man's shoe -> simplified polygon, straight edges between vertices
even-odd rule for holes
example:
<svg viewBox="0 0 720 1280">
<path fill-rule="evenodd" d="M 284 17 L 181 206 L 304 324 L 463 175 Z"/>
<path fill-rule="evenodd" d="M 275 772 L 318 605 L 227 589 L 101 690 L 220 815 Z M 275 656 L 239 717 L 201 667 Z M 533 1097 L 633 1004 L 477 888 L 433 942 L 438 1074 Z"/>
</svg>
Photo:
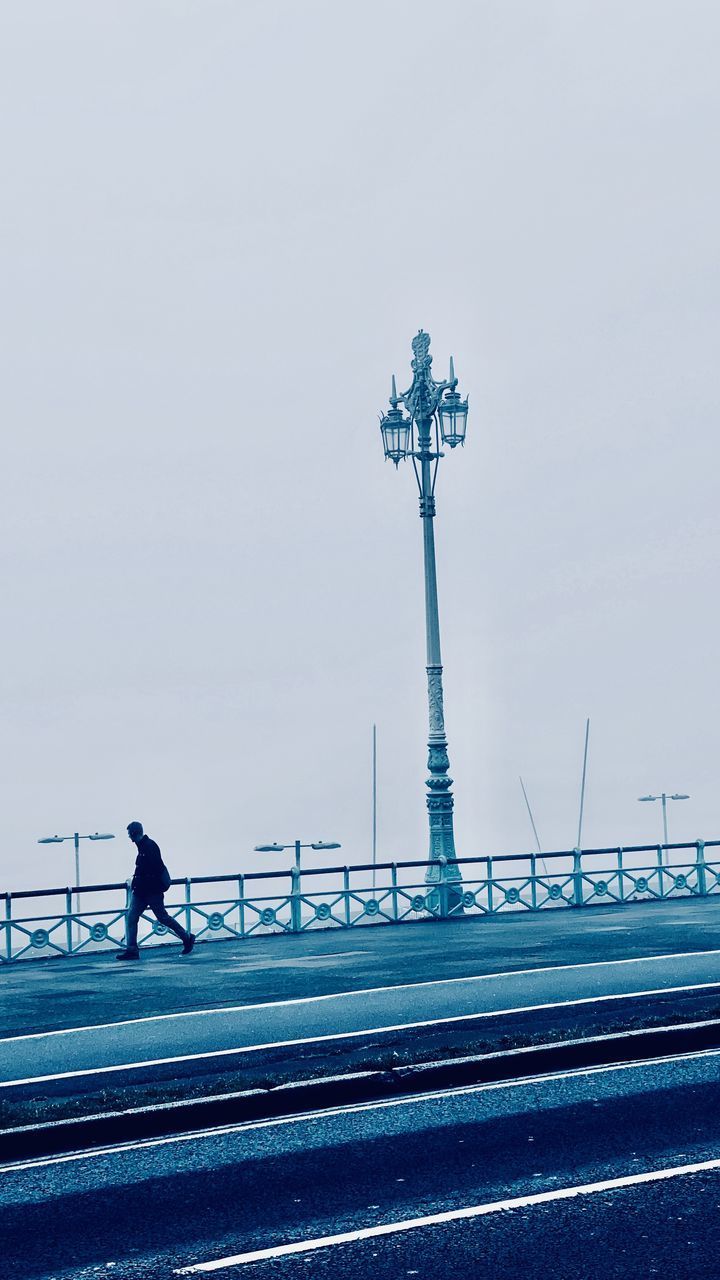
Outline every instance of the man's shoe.
<svg viewBox="0 0 720 1280">
<path fill-rule="evenodd" d="M 183 944 L 182 953 L 184 955 L 189 955 L 192 951 L 196 940 L 194 934 L 189 934 L 186 940 Z"/>
<path fill-rule="evenodd" d="M 117 953 L 115 957 L 117 960 L 139 960 L 139 950 L 126 949 Z"/>
</svg>

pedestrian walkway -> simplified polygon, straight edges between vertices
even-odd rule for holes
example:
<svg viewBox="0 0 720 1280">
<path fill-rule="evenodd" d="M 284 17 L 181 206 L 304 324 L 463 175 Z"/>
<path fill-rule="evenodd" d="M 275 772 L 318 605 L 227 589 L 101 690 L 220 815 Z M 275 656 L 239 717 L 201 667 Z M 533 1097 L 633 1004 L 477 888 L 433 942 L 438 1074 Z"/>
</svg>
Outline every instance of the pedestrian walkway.
<svg viewBox="0 0 720 1280">
<path fill-rule="evenodd" d="M 611 912 L 589 920 L 593 932 L 557 935 L 555 948 L 533 946 L 514 951 L 515 961 L 501 949 L 489 963 L 478 946 L 491 932 L 476 926 L 431 926 L 403 967 L 408 980 L 397 982 L 397 965 L 374 969 L 375 983 L 348 983 L 357 968 L 346 963 L 358 955 L 329 946 L 325 952 L 299 954 L 292 938 L 284 954 L 278 945 L 259 971 L 252 956 L 227 954 L 222 968 L 227 978 L 244 979 L 286 964 L 285 974 L 304 973 L 316 990 L 300 995 L 291 981 L 282 996 L 215 1007 L 204 1001 L 203 967 L 196 971 L 195 985 L 183 987 L 186 997 L 195 996 L 191 1008 L 129 1014 L 117 1000 L 102 1023 L 80 1015 L 65 1029 L 28 1033 L 33 1024 L 0 1041 L 0 1080 L 7 1081 L 181 1057 L 254 1049 L 442 1021 L 476 1018 L 509 1011 L 680 989 L 720 986 L 720 949 L 691 949 L 693 911 L 685 913 L 685 951 L 656 949 L 643 956 L 626 954 L 637 949 L 638 940 L 617 933 L 620 917 Z M 129 979 L 117 985 L 111 959 L 93 962 L 121 997 Z M 147 965 L 157 982 L 170 958 L 153 955 Z M 415 933 L 412 929 L 393 931 L 394 946 Z M 527 936 L 517 920 L 512 923 L 517 942 Z M 474 968 L 475 972 L 446 976 L 453 963 L 456 969 Z M 444 976 L 431 978 L 433 956 Z M 369 954 L 380 938 L 369 932 Z M 240 997 L 245 980 L 230 983 Z M 619 953 L 598 962 L 598 951 Z M 662 933 L 663 917 L 656 911 L 656 929 Z M 677 927 L 672 933 L 676 946 L 683 941 Z M 417 972 L 423 957 L 425 978 Z M 696 932 L 704 938 L 707 924 Z M 468 951 L 470 938 L 477 944 Z"/>
<path fill-rule="evenodd" d="M 191 957 L 181 958 L 177 944 L 145 951 L 138 963 L 116 964 L 112 953 L 25 962 L 4 968 L 0 976 L 0 1038 L 18 1034 L 105 1023 L 192 1010 L 275 1002 L 363 989 L 569 964 L 686 952 L 712 951 L 720 945 L 720 897 L 703 899 L 678 899 L 605 907 L 441 921 L 270 936 L 239 941 L 199 944 Z"/>
</svg>

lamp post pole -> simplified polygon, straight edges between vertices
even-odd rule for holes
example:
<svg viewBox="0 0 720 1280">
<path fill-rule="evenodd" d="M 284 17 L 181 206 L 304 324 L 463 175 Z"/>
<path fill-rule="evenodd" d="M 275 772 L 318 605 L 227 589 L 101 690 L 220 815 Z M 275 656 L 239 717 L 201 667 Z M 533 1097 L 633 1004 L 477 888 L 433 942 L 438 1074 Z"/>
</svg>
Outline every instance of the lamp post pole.
<svg viewBox="0 0 720 1280">
<path fill-rule="evenodd" d="M 664 837 L 665 855 L 667 859 L 668 834 L 667 813 L 667 801 L 670 800 L 676 801 L 690 799 L 689 795 L 681 793 L 667 794 L 669 793 L 662 793 L 659 795 L 648 795 L 638 798 L 639 802 L 652 802 L 660 800 L 662 807 L 663 829 Z"/>
<path fill-rule="evenodd" d="M 73 836 L 75 857 L 75 881 L 76 889 L 79 889 L 80 885 L 80 836 L 78 832 L 75 832 Z M 76 908 L 79 913 L 79 895 L 76 895 Z"/>
<path fill-rule="evenodd" d="M 38 844 L 51 844 L 62 843 L 66 841 L 73 841 L 75 865 L 75 912 L 77 918 L 80 914 L 80 897 L 78 891 L 80 887 L 80 840 L 87 839 L 92 841 L 107 840 L 115 838 L 112 833 L 95 833 L 83 835 L 76 831 L 71 835 L 61 837 L 56 835 L 39 839 Z M 80 938 L 80 925 L 76 920 L 75 941 L 79 946 Z"/>
<path fill-rule="evenodd" d="M 430 864 L 426 874 L 426 882 L 461 881 L 460 869 L 452 860 L 456 858 L 453 821 L 454 804 L 444 717 L 443 687 L 434 531 L 435 507 L 434 487 L 441 453 L 440 440 L 451 448 L 464 443 L 468 404 L 456 391 L 457 382 L 451 358 L 449 380 L 436 382 L 431 375 L 430 336 L 421 329 L 413 340 L 412 383 L 407 391 L 398 395 L 393 376 L 389 412 L 381 417 L 381 428 L 386 458 L 397 464 L 408 456 L 412 460 L 418 485 L 423 535 L 426 635 L 426 664 L 428 699 L 428 769 L 426 802 L 428 811 Z M 405 417 L 400 405 L 406 408 L 410 417 Z"/>
</svg>

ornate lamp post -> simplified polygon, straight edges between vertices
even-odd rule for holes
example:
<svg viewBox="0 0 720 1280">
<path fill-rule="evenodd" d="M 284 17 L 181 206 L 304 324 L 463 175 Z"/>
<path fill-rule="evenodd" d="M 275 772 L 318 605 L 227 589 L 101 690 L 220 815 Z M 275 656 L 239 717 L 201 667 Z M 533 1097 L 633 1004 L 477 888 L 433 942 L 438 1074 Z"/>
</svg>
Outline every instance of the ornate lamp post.
<svg viewBox="0 0 720 1280">
<path fill-rule="evenodd" d="M 454 859 L 453 800 L 444 718 L 441 656 L 433 521 L 435 516 L 434 490 L 442 443 L 452 448 L 464 444 L 469 400 L 460 398 L 451 357 L 449 380 L 436 382 L 431 375 L 430 336 L 421 329 L 413 341 L 412 384 L 406 392 L 398 394 L 394 375 L 389 410 L 380 420 L 385 457 L 398 465 L 401 460 L 411 457 L 418 485 L 424 550 L 427 672 L 429 716 L 427 803 L 429 823 L 429 858 L 434 860 L 428 868 L 426 880 L 433 884 L 441 879 L 441 859 Z M 456 864 L 444 867 L 444 879 L 457 882 L 462 878 Z"/>
</svg>

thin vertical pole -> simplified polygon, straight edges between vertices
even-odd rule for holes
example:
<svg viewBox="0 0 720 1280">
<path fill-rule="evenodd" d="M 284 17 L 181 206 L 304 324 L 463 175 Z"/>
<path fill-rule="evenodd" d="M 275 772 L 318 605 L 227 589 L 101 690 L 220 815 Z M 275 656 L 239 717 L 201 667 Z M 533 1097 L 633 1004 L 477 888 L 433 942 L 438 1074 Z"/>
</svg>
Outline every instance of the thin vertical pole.
<svg viewBox="0 0 720 1280">
<path fill-rule="evenodd" d="M 301 920 L 302 913 L 301 890 L 301 840 L 295 840 L 295 864 L 291 874 L 291 930 L 296 933 L 301 932 L 302 925 Z"/>
<path fill-rule="evenodd" d="M 547 875 L 547 870 L 544 858 L 542 856 L 542 850 L 535 822 L 527 793 L 522 777 L 520 776 L 520 782 L 531 823 L 538 851 L 540 855 L 543 867 L 544 874 Z M 533 872 L 534 875 L 534 867 Z"/>
<path fill-rule="evenodd" d="M 373 891 L 375 891 L 376 881 L 377 839 L 377 726 L 373 723 L 372 744 L 372 831 Z"/>
<path fill-rule="evenodd" d="M 73 926 L 72 922 L 73 906 L 73 896 L 71 890 L 68 888 L 65 895 L 66 925 L 66 942 L 69 955 L 73 953 Z"/>
<path fill-rule="evenodd" d="M 577 846 L 578 851 L 582 848 L 582 831 L 585 791 L 587 766 L 588 748 L 590 724 L 590 719 L 588 718 L 586 724 L 581 790 L 579 820 Z"/>
<path fill-rule="evenodd" d="M 12 895 L 8 893 L 5 898 L 5 916 L 6 938 L 6 955 L 8 961 L 12 960 L 13 952 L 12 923 Z"/>
<path fill-rule="evenodd" d="M 74 836 L 75 862 L 75 881 L 76 891 L 80 888 L 80 872 L 79 833 L 75 831 Z M 80 899 L 79 892 L 75 892 L 76 903 L 75 905 L 76 917 L 80 915 Z M 76 945 L 79 946 L 80 942 L 80 927 L 79 920 L 76 918 Z"/>
</svg>

